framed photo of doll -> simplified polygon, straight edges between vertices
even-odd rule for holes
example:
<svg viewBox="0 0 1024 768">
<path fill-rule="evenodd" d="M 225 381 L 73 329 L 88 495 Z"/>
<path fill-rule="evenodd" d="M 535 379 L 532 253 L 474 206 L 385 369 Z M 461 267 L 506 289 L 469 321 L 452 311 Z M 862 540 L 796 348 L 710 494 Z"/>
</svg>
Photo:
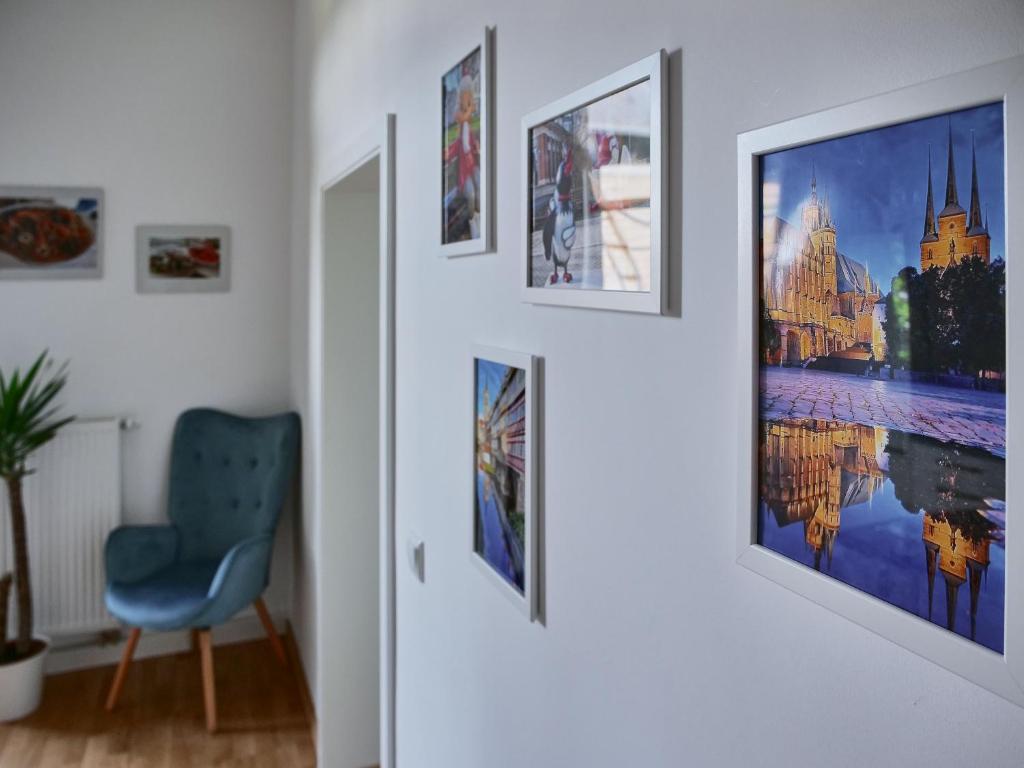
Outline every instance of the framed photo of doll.
<svg viewBox="0 0 1024 768">
<path fill-rule="evenodd" d="M 491 70 L 493 29 L 487 28 L 469 52 L 443 74 L 441 81 L 441 196 L 440 243 L 441 254 L 447 257 L 485 253 L 492 248 L 491 184 Z"/>
<path fill-rule="evenodd" d="M 525 230 L 521 277 L 524 302 L 661 314 L 664 306 L 665 217 L 666 164 L 665 135 L 667 54 L 662 50 L 522 118 L 523 195 Z"/>
</svg>

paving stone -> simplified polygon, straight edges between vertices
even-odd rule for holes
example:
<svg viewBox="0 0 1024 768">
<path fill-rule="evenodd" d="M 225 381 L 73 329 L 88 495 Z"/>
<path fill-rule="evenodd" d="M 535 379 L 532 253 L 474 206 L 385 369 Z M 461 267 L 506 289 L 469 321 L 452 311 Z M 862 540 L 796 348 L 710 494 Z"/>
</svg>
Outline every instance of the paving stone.
<svg viewBox="0 0 1024 768">
<path fill-rule="evenodd" d="M 761 370 L 761 417 L 765 419 L 792 417 L 814 417 L 896 429 L 983 448 L 1005 458 L 1005 395 L 1000 393 L 902 381 L 881 380 L 843 374 L 794 368 L 770 367 Z"/>
</svg>

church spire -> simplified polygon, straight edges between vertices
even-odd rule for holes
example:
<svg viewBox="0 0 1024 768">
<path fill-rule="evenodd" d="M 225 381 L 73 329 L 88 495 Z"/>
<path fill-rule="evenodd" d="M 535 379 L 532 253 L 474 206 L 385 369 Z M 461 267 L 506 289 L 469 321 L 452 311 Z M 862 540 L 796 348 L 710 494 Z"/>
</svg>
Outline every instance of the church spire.
<svg viewBox="0 0 1024 768">
<path fill-rule="evenodd" d="M 811 193 L 811 200 L 812 204 L 817 204 L 817 188 L 816 175 L 814 162 L 812 159 Z"/>
<path fill-rule="evenodd" d="M 956 181 L 951 124 L 950 120 L 948 131 L 948 154 L 947 177 L 945 201 L 945 208 L 940 212 L 940 216 L 952 215 L 965 212 L 959 205 Z"/>
<path fill-rule="evenodd" d="M 984 228 L 984 224 L 982 218 L 977 169 L 974 133 L 972 129 L 972 183 L 970 209 L 968 224 L 968 234 L 980 234 Z"/>
<path fill-rule="evenodd" d="M 926 210 L 924 226 L 924 230 L 921 242 L 934 241 L 938 239 L 935 221 L 932 180 L 931 147 L 929 143 L 928 152 L 928 170 Z"/>
</svg>

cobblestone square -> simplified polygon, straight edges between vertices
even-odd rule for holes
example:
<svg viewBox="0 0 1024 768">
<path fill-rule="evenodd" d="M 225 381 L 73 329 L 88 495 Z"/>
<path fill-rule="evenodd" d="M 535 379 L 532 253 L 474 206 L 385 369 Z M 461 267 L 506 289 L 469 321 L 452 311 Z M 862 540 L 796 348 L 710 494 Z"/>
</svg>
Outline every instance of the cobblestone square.
<svg viewBox="0 0 1024 768">
<path fill-rule="evenodd" d="M 763 367 L 760 378 L 761 420 L 788 418 L 810 418 L 840 421 L 889 428 L 982 448 L 1005 459 L 1005 394 L 901 381 L 871 379 L 858 376 L 795 368 Z"/>
</svg>

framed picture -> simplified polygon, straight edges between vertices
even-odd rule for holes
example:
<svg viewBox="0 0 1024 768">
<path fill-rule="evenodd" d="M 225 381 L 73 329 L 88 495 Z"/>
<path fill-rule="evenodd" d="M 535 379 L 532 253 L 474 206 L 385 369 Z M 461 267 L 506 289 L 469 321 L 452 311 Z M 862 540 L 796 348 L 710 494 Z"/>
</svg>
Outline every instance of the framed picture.
<svg viewBox="0 0 1024 768">
<path fill-rule="evenodd" d="M 1024 499 L 1006 461 L 1020 461 L 1021 403 L 1024 346 L 1006 343 L 1024 288 L 1015 260 L 1024 257 L 1024 238 L 1006 203 L 1024 198 L 1024 56 L 744 134 L 738 137 L 741 452 L 739 461 L 737 551 L 739 563 L 1018 704 L 1024 704 L 1024 586 L 1006 578 L 1024 568 L 1024 542 L 1016 525 Z"/>
<path fill-rule="evenodd" d="M 230 229 L 225 226 L 143 225 L 136 228 L 137 289 L 139 293 L 168 293 L 223 292 L 230 289 Z"/>
<path fill-rule="evenodd" d="M 489 28 L 472 43 L 472 49 L 443 74 L 441 81 L 441 201 L 440 234 L 441 254 L 448 257 L 483 253 L 492 250 L 492 202 L 491 145 L 492 51 L 493 29 Z"/>
<path fill-rule="evenodd" d="M 664 148 L 667 56 L 661 51 L 522 118 L 523 197 L 525 233 L 521 277 L 525 302 L 653 313 L 663 312 L 664 292 L 666 152 Z"/>
<path fill-rule="evenodd" d="M 97 188 L 68 187 L 0 186 L 0 279 L 53 279 L 98 278 L 102 276 L 104 198 L 103 191 Z"/>
<path fill-rule="evenodd" d="M 536 413 L 535 360 L 531 355 L 481 347 L 475 350 L 473 358 L 473 493 L 472 558 L 485 576 L 523 612 L 532 620 L 538 616 L 538 601 L 536 553 L 535 442 L 537 438 Z"/>
</svg>

